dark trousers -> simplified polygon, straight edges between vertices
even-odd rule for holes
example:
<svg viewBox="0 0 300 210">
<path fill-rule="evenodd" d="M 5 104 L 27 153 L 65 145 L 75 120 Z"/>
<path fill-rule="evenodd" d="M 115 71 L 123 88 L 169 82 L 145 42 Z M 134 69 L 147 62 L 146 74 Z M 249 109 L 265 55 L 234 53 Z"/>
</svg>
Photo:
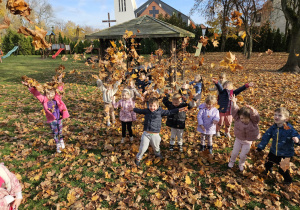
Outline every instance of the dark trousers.
<svg viewBox="0 0 300 210">
<path fill-rule="evenodd" d="M 274 163 L 278 165 L 280 165 L 281 160 L 286 157 L 281 156 L 277 156 L 270 152 L 268 155 L 268 160 L 265 164 L 266 171 L 271 171 Z M 289 170 L 287 170 L 284 172 L 279 166 L 279 168 L 278 172 L 284 177 L 284 181 L 287 182 L 292 182 L 292 179 L 290 175 Z"/>
<path fill-rule="evenodd" d="M 133 136 L 132 129 L 132 122 L 125 122 L 121 121 L 122 125 L 122 137 L 126 137 L 126 126 L 129 133 L 129 136 L 132 137 Z"/>
</svg>

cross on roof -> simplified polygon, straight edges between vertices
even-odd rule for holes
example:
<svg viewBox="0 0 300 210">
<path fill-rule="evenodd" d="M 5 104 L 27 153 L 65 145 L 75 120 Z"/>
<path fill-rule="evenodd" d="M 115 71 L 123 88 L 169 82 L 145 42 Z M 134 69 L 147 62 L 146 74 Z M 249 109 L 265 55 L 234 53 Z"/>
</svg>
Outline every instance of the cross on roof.
<svg viewBox="0 0 300 210">
<path fill-rule="evenodd" d="M 152 6 L 152 10 L 149 10 L 149 14 L 152 14 L 155 19 L 157 13 L 158 14 L 159 14 L 159 10 L 158 9 L 157 11 L 155 6 Z"/>
<path fill-rule="evenodd" d="M 110 26 L 111 21 L 112 22 L 116 22 L 116 20 L 111 20 L 110 17 L 110 13 L 108 13 L 108 20 L 104 20 L 101 22 L 108 22 L 109 24 L 109 28 Z"/>
</svg>

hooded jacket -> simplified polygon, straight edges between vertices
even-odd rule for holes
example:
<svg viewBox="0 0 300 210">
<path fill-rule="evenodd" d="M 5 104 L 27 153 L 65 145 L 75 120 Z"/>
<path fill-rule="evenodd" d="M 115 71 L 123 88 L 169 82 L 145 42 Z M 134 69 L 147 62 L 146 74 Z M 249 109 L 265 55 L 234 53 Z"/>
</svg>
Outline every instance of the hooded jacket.
<svg viewBox="0 0 300 210">
<path fill-rule="evenodd" d="M 277 156 L 287 157 L 291 157 L 294 156 L 294 144 L 295 144 L 292 138 L 293 137 L 298 137 L 300 140 L 300 136 L 299 134 L 293 127 L 290 123 L 286 123 L 289 128 L 289 129 L 283 127 L 278 127 L 277 124 L 272 125 L 266 132 L 263 136 L 261 141 L 258 145 L 258 150 L 263 150 L 269 142 L 271 138 L 273 139 L 272 144 L 270 150 L 270 152 Z"/>
<path fill-rule="evenodd" d="M 46 96 L 40 93 L 36 88 L 33 87 L 28 90 L 42 103 L 44 109 L 47 121 L 47 123 L 51 123 L 52 121 L 57 120 L 54 115 L 50 112 L 48 108 L 49 108 L 47 104 L 49 100 Z M 57 103 L 62 119 L 68 118 L 70 116 L 67 109 L 66 105 L 64 104 L 60 95 L 56 93 L 54 99 Z M 59 86 L 58 89 L 62 91 L 63 90 L 63 86 Z"/>
<path fill-rule="evenodd" d="M 161 128 L 162 115 L 163 116 L 167 116 L 175 114 L 179 112 L 179 110 L 178 108 L 171 110 L 163 110 L 160 106 L 158 109 L 152 112 L 148 109 L 142 109 L 134 108 L 133 111 L 139 114 L 143 114 L 145 115 L 144 120 L 144 131 L 149 131 L 155 133 L 159 133 Z"/>
</svg>

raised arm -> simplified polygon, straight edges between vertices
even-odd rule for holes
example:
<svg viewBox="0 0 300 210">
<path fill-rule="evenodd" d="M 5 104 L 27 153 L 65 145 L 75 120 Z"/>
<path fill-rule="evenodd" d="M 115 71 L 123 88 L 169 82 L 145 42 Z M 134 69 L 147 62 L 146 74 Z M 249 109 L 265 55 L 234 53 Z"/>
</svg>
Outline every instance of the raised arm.
<svg viewBox="0 0 300 210">
<path fill-rule="evenodd" d="M 105 91 L 106 89 L 103 84 L 102 80 L 98 79 L 97 82 L 97 87 L 98 87 L 100 91 Z"/>
<path fill-rule="evenodd" d="M 164 105 L 168 108 L 171 107 L 172 103 L 172 102 L 169 101 L 169 96 L 171 96 L 167 93 L 165 97 L 164 97 L 162 101 Z"/>
<path fill-rule="evenodd" d="M 29 87 L 29 91 L 41 102 L 43 102 L 45 98 L 45 96 L 38 91 L 35 87 L 31 87 L 30 89 Z"/>
<path fill-rule="evenodd" d="M 260 120 L 260 117 L 258 111 L 252 107 L 248 105 L 246 105 L 246 107 L 250 108 L 251 112 L 250 110 L 250 119 L 254 124 L 258 124 Z"/>
<path fill-rule="evenodd" d="M 223 88 L 218 81 L 219 80 L 213 79 L 212 81 L 214 82 L 216 87 L 219 92 L 222 92 L 223 90 Z"/>
</svg>

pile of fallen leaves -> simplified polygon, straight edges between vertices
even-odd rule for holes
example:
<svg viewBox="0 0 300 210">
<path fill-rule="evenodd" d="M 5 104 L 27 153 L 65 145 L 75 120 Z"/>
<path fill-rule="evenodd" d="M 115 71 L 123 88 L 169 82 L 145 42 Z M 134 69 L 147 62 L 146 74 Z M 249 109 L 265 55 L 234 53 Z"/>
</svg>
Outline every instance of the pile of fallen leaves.
<svg viewBox="0 0 300 210">
<path fill-rule="evenodd" d="M 147 152 L 140 168 L 135 167 L 134 158 L 138 151 L 143 125 L 143 115 L 138 115 L 138 120 L 132 124 L 135 137 L 132 144 L 128 139 L 121 145 L 121 124 L 119 120 L 111 127 L 107 127 L 104 121 L 102 95 L 97 89 L 92 75 L 99 71 L 84 65 L 82 70 L 68 71 L 64 79 L 66 93 L 63 99 L 69 110 L 71 117 L 63 122 L 66 148 L 61 155 L 55 154 L 55 144 L 42 112 L 42 107 L 28 92 L 23 86 L 12 83 L 3 87 L 0 98 L 6 98 L 0 102 L 1 108 L 6 113 L 0 113 L 0 156 L 10 170 L 15 172 L 22 183 L 24 200 L 21 207 L 25 209 L 42 208 L 79 209 L 124 208 L 129 209 L 172 208 L 197 209 L 210 208 L 273 209 L 286 208 L 295 209 L 299 206 L 300 176 L 300 150 L 296 147 L 296 155 L 289 165 L 295 182 L 289 188 L 282 185 L 283 179 L 275 166 L 273 172 L 267 176 L 262 174 L 269 146 L 259 157 L 254 151 L 255 146 L 251 149 L 244 173 L 239 173 L 237 165 L 231 170 L 226 169 L 234 141 L 223 137 L 216 139 L 214 136 L 214 154 L 210 155 L 206 152 L 199 152 L 200 134 L 196 131 L 197 123 L 197 110 L 191 110 L 187 112 L 188 117 L 184 134 L 184 152 L 180 153 L 177 148 L 172 152 L 168 150 L 170 131 L 163 120 L 161 134 L 162 138 L 161 147 L 164 160 L 155 159 L 151 146 Z M 234 72 L 217 64 L 226 56 L 226 53 L 209 53 L 204 56 L 205 63 L 196 70 L 185 69 L 185 79 L 191 80 L 197 72 L 203 76 L 207 89 L 214 86 L 211 79 L 223 72 L 227 73 L 227 79 L 233 82 L 236 88 L 250 81 L 255 82 L 256 86 L 243 92 L 237 103 L 241 106 L 248 103 L 258 109 L 261 118 L 260 127 L 262 134 L 273 124 L 273 112 L 276 107 L 283 106 L 287 107 L 291 113 L 290 121 L 299 132 L 300 128 L 299 107 L 300 95 L 297 75 L 285 73 L 281 74 L 274 71 L 287 59 L 287 54 L 258 55 L 254 53 L 253 58 L 248 60 L 240 54 L 235 55 L 244 70 Z M 203 58 L 191 58 L 183 62 L 196 64 Z M 217 93 L 208 91 L 203 94 L 202 100 L 209 94 Z M 138 100 L 137 107 L 144 107 Z M 215 63 L 213 69 L 210 63 Z M 156 64 L 159 69 L 161 64 Z"/>
</svg>

